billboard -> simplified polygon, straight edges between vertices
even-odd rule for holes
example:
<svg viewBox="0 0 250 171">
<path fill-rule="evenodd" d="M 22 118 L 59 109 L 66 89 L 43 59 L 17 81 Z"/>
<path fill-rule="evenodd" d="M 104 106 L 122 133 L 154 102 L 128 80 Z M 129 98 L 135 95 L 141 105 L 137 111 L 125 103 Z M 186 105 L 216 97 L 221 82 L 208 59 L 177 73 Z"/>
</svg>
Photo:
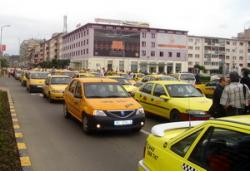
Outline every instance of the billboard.
<svg viewBox="0 0 250 171">
<path fill-rule="evenodd" d="M 159 33 L 156 35 L 157 43 L 157 48 L 160 49 L 170 49 L 168 48 L 175 49 L 185 49 L 187 45 L 187 36 L 185 35 L 168 34 L 166 33 Z"/>
<path fill-rule="evenodd" d="M 109 30 L 95 29 L 94 32 L 94 56 L 101 56 L 122 57 L 132 57 L 139 58 L 140 46 L 140 32 L 133 31 L 115 30 Z"/>
</svg>

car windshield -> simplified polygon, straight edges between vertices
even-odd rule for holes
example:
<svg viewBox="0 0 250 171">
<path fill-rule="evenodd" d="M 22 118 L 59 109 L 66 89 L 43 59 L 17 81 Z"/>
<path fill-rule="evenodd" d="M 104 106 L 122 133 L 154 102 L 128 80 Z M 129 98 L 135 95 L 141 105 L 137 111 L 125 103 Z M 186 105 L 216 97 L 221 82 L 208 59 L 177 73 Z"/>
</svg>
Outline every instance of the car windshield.
<svg viewBox="0 0 250 171">
<path fill-rule="evenodd" d="M 203 96 L 196 88 L 189 84 L 177 84 L 175 85 L 166 85 L 166 87 L 170 96 L 173 97 L 201 97 Z"/>
<path fill-rule="evenodd" d="M 71 78 L 67 77 L 53 77 L 51 80 L 51 84 L 68 84 L 71 80 Z"/>
<path fill-rule="evenodd" d="M 129 97 L 128 93 L 125 90 L 121 85 L 113 83 L 89 83 L 84 85 L 85 94 L 86 98 L 125 98 Z"/>
<path fill-rule="evenodd" d="M 181 74 L 180 79 L 183 80 L 195 80 L 195 78 L 193 74 Z"/>
<path fill-rule="evenodd" d="M 48 77 L 48 73 L 46 72 L 42 72 L 38 73 L 31 73 L 30 76 L 31 79 L 46 79 Z"/>
<path fill-rule="evenodd" d="M 156 80 L 178 80 L 176 78 L 169 76 L 159 76 L 161 77 L 157 77 Z"/>
<path fill-rule="evenodd" d="M 127 80 L 129 79 L 123 78 L 111 78 L 116 80 L 122 85 L 133 85 Z"/>
<path fill-rule="evenodd" d="M 64 72 L 64 75 L 66 75 L 72 78 L 75 76 L 75 72 Z"/>
</svg>

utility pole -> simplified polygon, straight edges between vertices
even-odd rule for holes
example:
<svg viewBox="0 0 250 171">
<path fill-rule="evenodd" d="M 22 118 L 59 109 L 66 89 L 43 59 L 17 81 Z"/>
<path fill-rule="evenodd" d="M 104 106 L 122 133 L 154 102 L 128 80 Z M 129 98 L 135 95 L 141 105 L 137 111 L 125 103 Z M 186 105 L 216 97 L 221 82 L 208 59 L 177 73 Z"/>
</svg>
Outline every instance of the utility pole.
<svg viewBox="0 0 250 171">
<path fill-rule="evenodd" d="M 0 40 L 0 48 L 1 46 L 0 53 L 0 59 L 3 59 L 2 58 L 3 54 L 3 48 L 2 41 L 3 33 L 3 29 L 6 27 L 10 27 L 10 25 L 3 25 L 2 27 L 1 25 L 1 29 Z M 0 68 L 1 70 L 2 66 L 1 60 L 0 61 Z"/>
</svg>

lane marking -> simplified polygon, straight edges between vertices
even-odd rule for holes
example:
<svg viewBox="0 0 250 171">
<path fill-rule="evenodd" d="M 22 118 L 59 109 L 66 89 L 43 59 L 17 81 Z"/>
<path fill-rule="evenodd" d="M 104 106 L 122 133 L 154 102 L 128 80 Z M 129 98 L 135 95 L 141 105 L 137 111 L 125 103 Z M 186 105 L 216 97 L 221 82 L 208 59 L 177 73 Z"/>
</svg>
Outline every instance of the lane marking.
<svg viewBox="0 0 250 171">
<path fill-rule="evenodd" d="M 25 143 L 17 143 L 17 146 L 19 150 L 27 149 L 27 147 Z"/>
<path fill-rule="evenodd" d="M 13 128 L 14 126 L 14 129 L 19 129 L 21 127 L 17 124 L 14 124 Z"/>
<path fill-rule="evenodd" d="M 24 157 L 20 157 L 21 162 L 21 166 L 31 166 L 31 162 L 29 157 L 27 156 L 22 156 Z"/>
<path fill-rule="evenodd" d="M 23 136 L 23 134 L 21 133 L 15 133 L 15 137 L 18 138 L 22 138 Z"/>
<path fill-rule="evenodd" d="M 151 133 L 145 130 L 141 129 L 140 132 L 146 135 L 152 134 Z"/>
</svg>

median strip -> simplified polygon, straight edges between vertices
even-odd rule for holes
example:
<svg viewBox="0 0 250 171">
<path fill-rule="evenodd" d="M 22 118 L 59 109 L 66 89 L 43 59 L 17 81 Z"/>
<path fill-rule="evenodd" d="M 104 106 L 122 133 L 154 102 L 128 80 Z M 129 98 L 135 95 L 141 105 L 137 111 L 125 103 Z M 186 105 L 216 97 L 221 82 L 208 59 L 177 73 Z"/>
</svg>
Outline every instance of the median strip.
<svg viewBox="0 0 250 171">
<path fill-rule="evenodd" d="M 11 96 L 9 90 L 5 89 L 3 90 L 7 92 L 7 93 L 9 105 L 12 121 L 12 123 L 14 131 L 14 138 L 16 139 L 18 154 L 19 152 L 19 158 L 22 170 L 23 171 L 32 171 L 31 165 L 31 161 L 27 150 L 27 146 L 24 141 L 24 136 L 20 128 L 20 125 L 17 117 L 17 113 L 16 113 L 14 104 Z"/>
</svg>

